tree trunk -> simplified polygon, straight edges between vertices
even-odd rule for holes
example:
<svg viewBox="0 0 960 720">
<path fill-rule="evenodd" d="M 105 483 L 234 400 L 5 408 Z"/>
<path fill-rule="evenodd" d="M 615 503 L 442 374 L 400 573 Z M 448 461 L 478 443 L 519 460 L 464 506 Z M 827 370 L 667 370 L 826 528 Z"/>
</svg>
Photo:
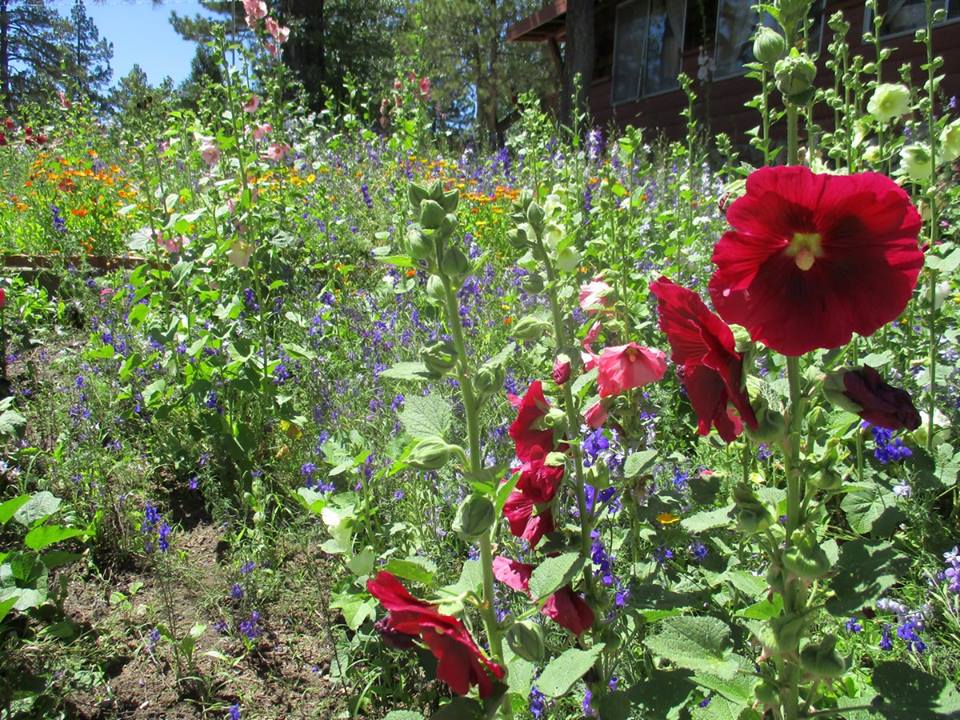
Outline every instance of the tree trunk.
<svg viewBox="0 0 960 720">
<path fill-rule="evenodd" d="M 569 126 L 573 123 L 574 116 L 587 109 L 587 98 L 592 83 L 595 53 L 594 14 L 594 0 L 568 0 L 566 18 L 566 33 L 564 57 L 564 77 L 559 106 L 561 122 Z"/>
<path fill-rule="evenodd" d="M 10 82 L 9 34 L 10 19 L 9 14 L 9 0 L 0 0 L 0 91 L 3 95 L 3 103 L 8 112 L 12 112 L 12 102 Z"/>
</svg>

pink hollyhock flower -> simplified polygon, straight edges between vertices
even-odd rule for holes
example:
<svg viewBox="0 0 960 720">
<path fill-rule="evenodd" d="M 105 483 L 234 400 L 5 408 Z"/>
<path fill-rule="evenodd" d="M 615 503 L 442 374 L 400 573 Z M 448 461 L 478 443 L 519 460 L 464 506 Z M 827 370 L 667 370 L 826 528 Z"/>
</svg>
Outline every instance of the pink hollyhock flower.
<svg viewBox="0 0 960 720">
<path fill-rule="evenodd" d="M 591 627 L 594 621 L 594 614 L 590 606 L 568 586 L 549 596 L 540 612 L 561 625 L 578 636 Z M 535 566 L 497 555 L 492 562 L 495 578 L 515 591 L 530 595 L 529 583 Z"/>
<path fill-rule="evenodd" d="M 270 160 L 275 162 L 279 162 L 283 160 L 290 150 L 289 146 L 284 143 L 272 143 L 264 154 L 265 157 Z"/>
<path fill-rule="evenodd" d="M 156 232 L 154 236 L 155 241 L 168 252 L 172 254 L 176 254 L 189 244 L 189 240 L 182 236 L 177 236 L 165 237 L 162 233 Z"/>
<path fill-rule="evenodd" d="M 579 302 L 581 309 L 591 314 L 595 313 L 607 306 L 611 304 L 613 289 L 607 283 L 600 278 L 594 278 L 592 281 L 581 286 L 579 294 Z"/>
<path fill-rule="evenodd" d="M 598 401 L 583 412 L 584 420 L 590 428 L 595 429 L 602 427 L 608 418 L 608 413 L 602 401 Z"/>
<path fill-rule="evenodd" d="M 0 288 L 0 309 L 4 309 L 6 302 L 6 296 L 5 289 L 1 287 Z"/>
<path fill-rule="evenodd" d="M 534 425 L 546 415 L 550 407 L 544 395 L 541 381 L 535 381 L 530 386 L 520 403 L 517 417 L 509 429 L 509 435 L 514 440 L 516 457 L 523 462 L 535 457 L 542 457 L 554 449 L 554 439 L 552 429 L 535 429 Z"/>
<path fill-rule="evenodd" d="M 639 387 L 661 379 L 666 372 L 666 355 L 660 351 L 642 347 L 633 341 L 625 345 L 606 348 L 601 352 L 599 362 L 598 387 L 601 398 L 623 393 L 630 389 Z"/>
<path fill-rule="evenodd" d="M 526 539 L 531 547 L 535 547 L 544 535 L 554 530 L 554 523 L 551 511 L 547 508 L 535 514 L 535 503 L 521 492 L 515 491 L 508 497 L 502 512 L 507 519 L 512 535 Z"/>
<path fill-rule="evenodd" d="M 254 249 L 253 245 L 237 239 L 232 245 L 228 253 L 228 259 L 231 264 L 238 268 L 244 268 L 248 266 Z"/>
<path fill-rule="evenodd" d="M 440 613 L 436 606 L 413 597 L 394 575 L 388 572 L 382 571 L 367 581 L 367 589 L 389 612 L 383 627 L 388 636 L 405 635 L 412 638 L 417 637 L 428 647 L 437 660 L 437 678 L 445 683 L 457 694 L 466 695 L 475 684 L 482 699 L 491 696 L 495 689 L 493 679 L 502 679 L 505 674 L 504 669 L 486 657 L 478 647 L 467 630 L 457 618 Z"/>
<path fill-rule="evenodd" d="M 273 130 L 271 123 L 262 123 L 264 124 L 255 125 L 250 133 L 255 141 L 259 141 Z"/>
<path fill-rule="evenodd" d="M 552 378 L 555 383 L 562 386 L 569 380 L 571 373 L 571 363 L 569 358 L 564 355 L 560 355 L 555 360 L 552 371 Z"/>
<path fill-rule="evenodd" d="M 278 44 L 282 44 L 287 41 L 290 31 L 289 27 L 281 26 L 273 17 L 268 17 L 265 21 L 265 26 L 268 32 Z"/>
<path fill-rule="evenodd" d="M 114 289 L 110 288 L 104 288 L 100 290 L 99 296 L 99 300 L 102 305 L 111 299 L 115 292 Z"/>
<path fill-rule="evenodd" d="M 217 164 L 221 156 L 221 152 L 211 138 L 204 138 L 200 147 L 200 153 L 203 160 L 210 168 Z"/>
<path fill-rule="evenodd" d="M 263 45 L 265 49 L 271 57 L 276 58 L 279 56 L 279 47 L 270 40 L 266 40 Z"/>
<path fill-rule="evenodd" d="M 243 104 L 242 108 L 245 113 L 251 114 L 257 111 L 260 104 L 260 100 L 258 96 L 254 94 Z"/>
<path fill-rule="evenodd" d="M 245 13 L 245 19 L 246 23 L 250 29 L 255 29 L 257 21 L 267 16 L 267 7 L 264 0 L 243 0 L 243 4 Z"/>
</svg>

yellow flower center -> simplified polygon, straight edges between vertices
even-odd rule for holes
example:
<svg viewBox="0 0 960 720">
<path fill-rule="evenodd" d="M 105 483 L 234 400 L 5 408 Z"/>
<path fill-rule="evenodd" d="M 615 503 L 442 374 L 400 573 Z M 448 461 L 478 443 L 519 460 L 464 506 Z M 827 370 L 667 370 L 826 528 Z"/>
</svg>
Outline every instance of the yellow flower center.
<svg viewBox="0 0 960 720">
<path fill-rule="evenodd" d="M 787 255 L 793 258 L 798 268 L 803 271 L 808 271 L 813 267 L 815 260 L 823 255 L 823 251 L 821 245 L 822 239 L 819 233 L 795 233 L 792 240 L 785 251 Z"/>
</svg>

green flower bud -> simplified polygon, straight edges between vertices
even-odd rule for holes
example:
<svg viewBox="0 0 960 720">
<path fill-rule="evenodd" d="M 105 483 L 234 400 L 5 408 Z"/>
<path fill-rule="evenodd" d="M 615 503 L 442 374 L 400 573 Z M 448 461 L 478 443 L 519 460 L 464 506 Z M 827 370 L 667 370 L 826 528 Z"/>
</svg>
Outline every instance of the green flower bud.
<svg viewBox="0 0 960 720">
<path fill-rule="evenodd" d="M 457 357 L 455 346 L 450 341 L 438 341 L 424 347 L 421 352 L 421 358 L 430 371 L 440 376 L 442 376 L 449 372 L 454 368 Z"/>
<path fill-rule="evenodd" d="M 419 221 L 424 228 L 431 229 L 439 229 L 444 220 L 446 214 L 442 206 L 434 200 L 427 199 L 421 202 Z"/>
<path fill-rule="evenodd" d="M 533 228 L 539 232 L 542 230 L 545 216 L 543 209 L 535 202 L 531 202 L 526 211 L 527 220 Z"/>
<path fill-rule="evenodd" d="M 780 23 L 785 30 L 790 34 L 791 29 L 796 30 L 801 22 L 808 16 L 811 5 L 811 0 L 777 0 L 776 4 L 779 10 L 779 17 Z"/>
<path fill-rule="evenodd" d="M 427 189 L 430 199 L 438 203 L 440 203 L 443 198 L 443 188 L 442 183 L 439 179 L 435 179 L 428 187 Z"/>
<path fill-rule="evenodd" d="M 411 227 L 407 235 L 409 251 L 410 255 L 417 260 L 428 260 L 435 257 L 436 245 L 435 241 L 432 237 L 428 238 L 421 232 L 419 228 Z"/>
<path fill-rule="evenodd" d="M 455 214 L 447 213 L 441 222 L 438 232 L 439 232 L 441 236 L 446 237 L 450 236 L 456 228 L 458 220 Z"/>
<path fill-rule="evenodd" d="M 445 287 L 442 279 L 437 275 L 432 275 L 427 279 L 426 289 L 426 293 L 428 297 L 433 303 L 438 304 L 445 302 L 446 294 Z"/>
<path fill-rule="evenodd" d="M 730 326 L 735 342 L 735 350 L 739 353 L 745 353 L 754 349 L 753 341 L 747 329 L 740 325 L 734 324 Z"/>
<path fill-rule="evenodd" d="M 832 565 L 830 560 L 812 532 L 801 530 L 795 530 L 791 536 L 791 546 L 784 550 L 781 555 L 781 562 L 788 571 L 801 578 L 811 580 L 821 577 L 829 571 Z"/>
<path fill-rule="evenodd" d="M 428 471 L 439 470 L 448 462 L 451 453 L 450 446 L 440 438 L 427 438 L 419 441 L 412 451 L 407 460 L 408 464 L 420 470 Z"/>
<path fill-rule="evenodd" d="M 448 192 L 443 193 L 440 202 L 441 205 L 448 214 L 456 213 L 455 212 L 458 206 L 459 196 L 459 192 L 455 189 Z"/>
<path fill-rule="evenodd" d="M 744 533 L 751 534 L 765 531 L 775 520 L 769 508 L 758 499 L 749 485 L 740 484 L 734 487 L 733 494 L 735 505 L 735 516 L 738 523 Z"/>
<path fill-rule="evenodd" d="M 510 229 L 507 233 L 507 238 L 512 248 L 523 251 L 528 249 L 529 245 L 527 241 L 526 233 L 522 232 L 518 229 Z"/>
<path fill-rule="evenodd" d="M 552 406 L 540 421 L 544 428 L 564 428 L 567 421 L 566 413 L 560 408 Z"/>
<path fill-rule="evenodd" d="M 521 284 L 526 292 L 534 294 L 542 292 L 545 286 L 543 278 L 540 273 L 531 273 L 523 277 Z"/>
<path fill-rule="evenodd" d="M 773 443 L 784 437 L 786 430 L 786 424 L 782 414 L 771 409 L 763 397 L 758 397 L 751 402 L 758 425 L 757 429 L 745 428 L 749 436 L 756 442 Z"/>
<path fill-rule="evenodd" d="M 469 541 L 474 540 L 488 531 L 495 521 L 496 515 L 494 505 L 488 497 L 474 493 L 465 498 L 458 508 L 456 517 L 453 524 L 453 529 L 465 540 Z"/>
<path fill-rule="evenodd" d="M 900 152 L 901 160 L 901 168 L 907 176 L 916 181 L 922 183 L 926 183 L 930 181 L 932 172 L 932 157 L 929 148 L 923 144 L 911 144 L 903 147 Z"/>
<path fill-rule="evenodd" d="M 785 40 L 781 34 L 769 27 L 761 25 L 755 34 L 753 46 L 753 52 L 756 59 L 761 63 L 769 68 L 773 67 L 777 61 L 784 57 L 786 50 L 786 44 Z"/>
<path fill-rule="evenodd" d="M 505 375 L 503 367 L 499 366 L 483 366 L 477 372 L 474 378 L 474 387 L 478 394 L 482 398 L 486 398 L 501 390 L 504 381 Z"/>
<path fill-rule="evenodd" d="M 556 261 L 557 268 L 563 272 L 574 272 L 578 267 L 581 260 L 581 256 L 578 250 L 572 246 L 568 246 L 558 254 Z"/>
<path fill-rule="evenodd" d="M 462 280 L 470 271 L 470 262 L 464 253 L 458 247 L 449 247 L 443 255 L 441 266 L 442 271 L 447 275 L 458 280 Z"/>
<path fill-rule="evenodd" d="M 789 55 L 779 60 L 775 65 L 774 74 L 777 87 L 785 98 L 792 103 L 802 105 L 809 100 L 813 92 L 813 84 L 816 74 L 816 66 L 807 54 L 801 54 L 794 51 Z"/>
<path fill-rule="evenodd" d="M 414 210 L 418 210 L 422 201 L 428 198 L 429 194 L 428 189 L 415 183 L 410 183 L 407 188 L 409 201 L 411 206 Z"/>
<path fill-rule="evenodd" d="M 526 316 L 513 325 L 514 336 L 520 340 L 533 341 L 538 340 L 547 332 L 551 329 L 551 324 L 547 321 L 535 316 Z"/>
<path fill-rule="evenodd" d="M 506 633 L 506 639 L 509 646 L 516 655 L 530 662 L 539 663 L 544 659 L 545 649 L 542 631 L 539 625 L 528 621 L 513 623 Z"/>
<path fill-rule="evenodd" d="M 885 123 L 908 114 L 911 110 L 910 102 L 911 98 L 909 89 L 904 85 L 897 83 L 882 83 L 877 86 L 868 102 L 867 110 L 878 122 Z"/>
<path fill-rule="evenodd" d="M 846 670 L 846 661 L 836 652 L 836 638 L 833 634 L 825 636 L 818 644 L 809 644 L 801 650 L 800 657 L 801 665 L 805 672 L 818 678 L 831 679 L 842 675 Z"/>
<path fill-rule="evenodd" d="M 787 615 L 772 619 L 771 624 L 778 650 L 787 651 L 796 647 L 808 623 L 809 610 L 802 614 L 796 615 Z"/>
</svg>

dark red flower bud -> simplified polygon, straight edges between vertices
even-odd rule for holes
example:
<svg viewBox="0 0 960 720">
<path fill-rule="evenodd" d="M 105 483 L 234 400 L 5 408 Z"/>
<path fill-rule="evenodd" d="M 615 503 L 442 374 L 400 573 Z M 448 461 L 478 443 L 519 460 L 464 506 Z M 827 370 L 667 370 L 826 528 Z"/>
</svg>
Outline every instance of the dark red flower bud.
<svg viewBox="0 0 960 720">
<path fill-rule="evenodd" d="M 891 386 L 885 382 L 875 369 L 865 365 L 861 370 L 849 370 L 843 375 L 844 395 L 861 409 L 858 415 L 872 424 L 892 430 L 903 429 L 913 430 L 921 426 L 921 418 L 908 393 L 902 389 Z"/>
<path fill-rule="evenodd" d="M 15 124 L 12 118 L 8 117 L 4 120 L 4 124 L 5 126 L 8 130 L 12 130 L 15 128 Z"/>
<path fill-rule="evenodd" d="M 563 385 L 569 380 L 571 372 L 571 363 L 568 356 L 560 354 L 555 360 L 552 372 L 552 380 L 558 385 Z"/>
<path fill-rule="evenodd" d="M 6 146 L 8 142 L 6 137 L 4 133 L 0 133 L 0 146 Z"/>
<path fill-rule="evenodd" d="M 406 650 L 414 647 L 414 641 L 412 636 L 397 631 L 390 626 L 389 618 L 385 617 L 378 621 L 374 625 L 374 629 L 379 633 L 385 644 L 392 648 L 400 650 Z"/>
</svg>

